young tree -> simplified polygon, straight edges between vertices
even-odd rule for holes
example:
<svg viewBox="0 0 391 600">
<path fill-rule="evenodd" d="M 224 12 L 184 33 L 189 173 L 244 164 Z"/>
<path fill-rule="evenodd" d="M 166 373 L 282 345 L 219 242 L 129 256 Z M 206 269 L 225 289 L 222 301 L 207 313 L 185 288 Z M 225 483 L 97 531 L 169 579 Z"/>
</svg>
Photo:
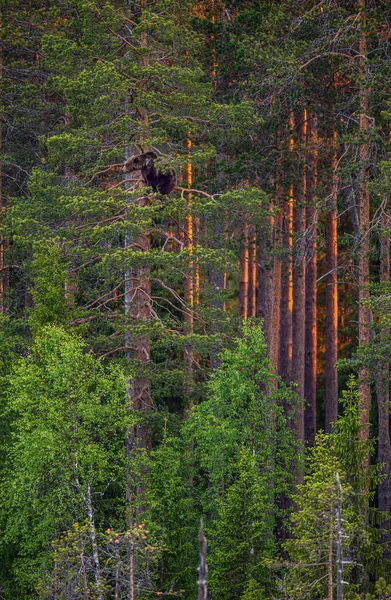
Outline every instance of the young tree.
<svg viewBox="0 0 391 600">
<path fill-rule="evenodd" d="M 281 517 L 278 510 L 278 498 L 283 492 L 289 496 L 293 480 L 290 465 L 294 455 L 301 454 L 283 411 L 283 403 L 289 403 L 293 411 L 297 401 L 295 393 L 283 384 L 275 374 L 267 354 L 267 346 L 260 326 L 250 321 L 243 330 L 243 337 L 236 340 L 234 349 L 223 352 L 221 365 L 210 382 L 208 399 L 194 409 L 185 426 L 185 433 L 193 442 L 192 460 L 197 494 L 202 494 L 202 508 L 209 517 L 207 522 L 208 556 L 210 589 L 214 597 L 224 600 L 233 597 L 244 597 L 249 586 L 260 591 L 269 587 L 269 578 L 264 559 L 274 557 L 277 550 L 275 531 L 277 517 Z"/>
<path fill-rule="evenodd" d="M 1 487 L 3 508 L 2 523 L 2 544 L 12 550 L 16 556 L 10 568 L 11 581 L 7 584 L 18 593 L 22 592 L 33 594 L 37 581 L 48 561 L 47 544 L 77 520 L 86 520 L 94 565 L 95 583 L 98 597 L 103 597 L 102 581 L 97 539 L 98 525 L 123 519 L 124 493 L 126 467 L 124 441 L 131 419 L 126 407 L 126 387 L 123 373 L 114 366 L 107 370 L 89 354 L 84 354 L 82 341 L 57 327 L 47 326 L 36 339 L 29 357 L 20 359 L 8 380 L 7 401 L 7 413 L 11 419 L 12 440 L 7 451 L 5 470 Z"/>
<path fill-rule="evenodd" d="M 375 546 L 376 532 L 368 523 L 367 515 L 369 498 L 373 498 L 375 487 L 379 481 L 379 471 L 378 467 L 362 468 L 367 456 L 373 454 L 375 444 L 361 438 L 361 429 L 365 426 L 360 422 L 359 393 L 355 380 L 351 378 L 341 400 L 344 411 L 334 425 L 335 434 L 318 433 L 316 443 L 309 455 L 309 472 L 295 499 L 297 510 L 292 516 L 292 539 L 286 543 L 286 548 L 292 561 L 286 574 L 287 592 L 290 598 L 298 598 L 306 595 L 332 598 L 341 580 L 337 575 L 338 553 L 343 553 L 343 581 L 350 583 L 344 593 L 346 597 L 355 597 L 358 587 L 364 583 L 369 565 L 374 569 L 374 561 L 379 560 L 383 549 Z M 341 481 L 342 497 L 342 510 L 338 483 L 337 472 Z"/>
</svg>

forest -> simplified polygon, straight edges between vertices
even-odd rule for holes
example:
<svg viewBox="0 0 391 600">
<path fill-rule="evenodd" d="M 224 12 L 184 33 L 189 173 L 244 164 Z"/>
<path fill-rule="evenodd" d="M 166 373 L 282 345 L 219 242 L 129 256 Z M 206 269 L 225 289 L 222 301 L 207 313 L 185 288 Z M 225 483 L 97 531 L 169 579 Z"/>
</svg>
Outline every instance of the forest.
<svg viewBox="0 0 391 600">
<path fill-rule="evenodd" d="M 204 600 L 391 600 L 391 458 L 390 425 L 391 303 L 391 0 L 23 0 L 0 0 L 0 600 L 148 600 L 161 598 Z"/>
</svg>

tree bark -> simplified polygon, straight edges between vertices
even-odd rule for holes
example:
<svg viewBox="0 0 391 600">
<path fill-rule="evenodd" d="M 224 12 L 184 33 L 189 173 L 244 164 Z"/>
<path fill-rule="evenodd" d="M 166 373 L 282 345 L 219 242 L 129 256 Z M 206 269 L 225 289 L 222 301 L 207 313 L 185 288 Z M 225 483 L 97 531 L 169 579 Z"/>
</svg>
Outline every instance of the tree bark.
<svg viewBox="0 0 391 600">
<path fill-rule="evenodd" d="M 293 298 L 292 265 L 293 222 L 293 185 L 289 185 L 289 191 L 288 198 L 283 207 L 282 230 L 283 259 L 282 264 L 281 287 L 280 322 L 279 340 L 280 338 L 279 353 L 279 360 L 278 373 L 285 383 L 290 383 L 292 378 L 292 320 Z M 293 130 L 293 114 L 291 114 L 290 121 L 290 138 L 289 149 L 291 153 L 294 149 Z"/>
<path fill-rule="evenodd" d="M 339 475 L 340 474 L 336 473 L 337 489 L 337 498 L 336 523 L 337 527 L 336 536 L 337 560 L 336 562 L 337 566 L 337 581 L 336 600 L 343 600 L 343 541 L 342 518 L 342 487 L 340 481 Z"/>
<path fill-rule="evenodd" d="M 240 268 L 241 278 L 239 286 L 239 315 L 246 321 L 248 317 L 248 305 L 249 283 L 249 245 L 248 241 L 249 235 L 249 228 L 246 222 L 243 227 L 242 238 L 240 241 Z"/>
<path fill-rule="evenodd" d="M 273 246 L 274 251 L 273 264 L 273 301 L 271 323 L 271 330 L 270 353 L 272 363 L 276 373 L 278 370 L 280 339 L 281 303 L 282 269 L 282 261 L 281 257 L 282 245 L 282 223 L 283 201 L 283 180 L 282 157 L 282 142 L 283 134 L 281 126 L 278 132 L 277 143 L 279 151 L 276 163 L 276 191 L 275 189 L 276 200 L 275 205 L 277 208 L 276 214 L 272 218 L 272 229 L 274 233 Z"/>
<path fill-rule="evenodd" d="M 369 188 L 368 184 L 369 178 L 369 169 L 370 149 L 368 139 L 368 135 L 370 127 L 369 112 L 369 93 L 367 79 L 367 49 L 366 26 L 366 0 L 358 0 L 358 8 L 361 16 L 360 21 L 362 30 L 360 35 L 359 50 L 360 56 L 359 61 L 360 91 L 359 89 L 360 101 L 359 130 L 362 141 L 360 147 L 359 204 L 359 211 L 360 243 L 358 251 L 358 291 L 359 313 L 358 317 L 359 325 L 359 346 L 364 346 L 370 342 L 370 326 L 371 314 L 367 303 L 369 299 L 369 251 L 370 247 L 369 240 L 370 214 Z M 369 438 L 369 424 L 371 401 L 371 394 L 368 368 L 364 366 L 359 373 L 360 421 L 362 425 L 360 436 L 364 440 Z"/>
<path fill-rule="evenodd" d="M 206 560 L 207 552 L 207 541 L 204 532 L 203 520 L 201 519 L 200 529 L 199 534 L 199 558 L 200 562 L 198 572 L 199 570 L 198 589 L 199 587 L 198 600 L 207 600 L 207 583 L 208 569 Z"/>
<path fill-rule="evenodd" d="M 90 485 L 87 485 L 86 500 L 86 506 L 88 518 L 89 526 L 89 532 L 92 550 L 93 559 L 94 567 L 94 572 L 97 591 L 97 599 L 102 600 L 103 598 L 101 573 L 99 555 L 96 534 L 96 528 L 94 518 L 92 502 L 91 490 Z"/>
<path fill-rule="evenodd" d="M 256 316 L 257 308 L 257 238 L 254 227 L 252 224 L 249 228 L 249 246 L 248 250 L 249 254 L 248 263 L 248 306 L 247 313 L 249 318 Z"/>
<path fill-rule="evenodd" d="M 333 536 L 334 523 L 333 512 L 335 511 L 331 511 L 329 519 L 329 542 L 328 565 L 328 600 L 333 600 Z"/>
<path fill-rule="evenodd" d="M 297 391 L 300 397 L 304 399 L 304 386 L 305 362 L 304 357 L 305 353 L 306 291 L 306 280 L 305 240 L 306 226 L 305 195 L 306 182 L 302 163 L 298 162 L 298 169 L 296 173 L 294 188 L 294 233 L 298 236 L 295 245 L 293 276 L 293 304 L 292 327 L 292 381 L 297 384 Z M 295 127 L 298 138 L 298 147 L 299 151 L 303 150 L 306 133 L 306 110 L 295 113 Z M 297 407 L 295 420 L 298 440 L 304 443 L 304 407 Z"/>
<path fill-rule="evenodd" d="M 185 245 L 189 252 L 190 257 L 189 266 L 189 274 L 185 276 L 184 289 L 185 300 L 187 305 L 184 316 L 185 326 L 185 333 L 190 336 L 194 331 L 194 306 L 196 301 L 198 286 L 198 266 L 193 258 L 195 225 L 192 210 L 192 197 L 189 192 L 187 203 L 187 213 L 185 231 Z M 185 413 L 186 417 L 193 406 L 193 398 L 192 396 L 194 388 L 193 381 L 194 359 L 194 352 L 191 347 L 185 346 L 184 353 L 184 360 L 187 366 L 186 380 L 184 392 L 186 404 Z M 189 137 L 187 143 L 187 186 L 191 190 L 193 181 L 193 169 L 191 155 L 192 142 Z"/>
<path fill-rule="evenodd" d="M 271 251 L 273 247 L 273 217 L 270 216 L 266 225 L 259 232 L 257 271 L 257 310 L 256 317 L 263 319 L 263 326 L 269 357 L 271 353 L 273 330 L 273 308 L 274 300 L 273 296 L 274 268 L 273 259 Z"/>
<path fill-rule="evenodd" d="M 338 419 L 338 375 L 336 364 L 338 357 L 338 277 L 337 272 L 338 250 L 338 240 L 337 227 L 338 223 L 337 206 L 337 194 L 338 180 L 336 172 L 337 164 L 337 132 L 334 130 L 334 149 L 331 161 L 331 185 L 328 191 L 328 202 L 326 218 L 326 350 L 325 381 L 326 395 L 325 418 L 325 432 L 332 433 L 332 424 Z"/>
<path fill-rule="evenodd" d="M 318 149 L 317 148 L 317 116 L 311 115 L 308 119 L 307 135 L 308 145 L 307 156 L 306 181 L 307 202 L 306 209 L 307 260 L 306 269 L 306 286 L 305 299 L 306 303 L 305 312 L 305 379 L 304 386 L 305 408 L 305 441 L 308 446 L 313 446 L 315 441 L 316 425 L 316 386 L 317 364 L 317 212 L 315 204 L 316 197 Z"/>
</svg>

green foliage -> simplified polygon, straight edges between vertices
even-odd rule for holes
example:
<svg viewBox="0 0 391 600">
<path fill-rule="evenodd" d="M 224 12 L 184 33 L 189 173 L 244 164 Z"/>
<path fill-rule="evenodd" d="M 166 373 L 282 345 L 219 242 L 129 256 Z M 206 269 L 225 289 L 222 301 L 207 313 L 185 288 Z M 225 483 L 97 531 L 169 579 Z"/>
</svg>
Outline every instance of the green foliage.
<svg viewBox="0 0 391 600">
<path fill-rule="evenodd" d="M 360 424 L 358 403 L 359 399 L 357 385 L 353 377 L 349 379 L 347 389 L 343 391 L 341 402 L 344 410 L 334 426 L 334 434 L 317 433 L 315 447 L 310 450 L 308 462 L 309 472 L 303 485 L 298 486 L 298 493 L 295 497 L 297 510 L 292 516 L 292 538 L 286 542 L 285 547 L 292 562 L 289 567 L 285 580 L 286 587 L 289 598 L 300 598 L 306 595 L 312 598 L 325 598 L 328 592 L 328 577 L 329 557 L 331 551 L 334 587 L 336 582 L 336 519 L 337 493 L 336 472 L 340 475 L 343 503 L 342 509 L 343 527 L 343 554 L 345 562 L 343 579 L 351 584 L 345 590 L 345 597 L 356 598 L 358 584 L 362 584 L 368 568 L 374 571 L 382 553 L 381 547 L 376 546 L 377 533 L 368 519 L 369 501 L 379 480 L 379 468 L 368 465 L 368 461 L 374 450 L 374 441 L 362 439 L 361 432 L 364 426 Z"/>
<path fill-rule="evenodd" d="M 165 421 L 162 443 L 152 451 L 150 459 L 150 474 L 147 512 L 150 522 L 150 529 L 161 547 L 161 568 L 158 574 L 157 587 L 168 594 L 169 590 L 174 590 L 185 598 L 193 596 L 196 588 L 196 567 L 198 558 L 197 537 L 199 522 L 199 512 L 191 494 L 192 481 L 189 466 L 189 447 L 181 436 L 169 437 L 166 430 L 167 424 Z"/>
<path fill-rule="evenodd" d="M 117 367 L 107 370 L 89 354 L 84 354 L 82 342 L 58 327 L 45 327 L 36 338 L 30 356 L 19 360 L 8 380 L 7 414 L 11 416 L 12 442 L 7 450 L 6 466 L 1 487 L 3 511 L 2 522 L 2 544 L 13 548 L 17 556 L 13 565 L 15 589 L 32 588 L 47 559 L 47 543 L 74 522 L 75 517 L 83 519 L 87 516 L 87 500 L 90 495 L 97 520 L 121 518 L 125 480 L 125 454 L 124 445 L 125 433 L 130 422 L 126 407 L 125 377 Z M 108 515 L 104 514 L 105 499 L 111 497 L 111 506 Z"/>
<path fill-rule="evenodd" d="M 273 373 L 267 354 L 265 341 L 259 323 L 245 323 L 242 337 L 235 340 L 234 348 L 223 352 L 221 365 L 217 370 L 208 387 L 208 399 L 195 408 L 185 424 L 185 435 L 195 449 L 191 452 L 197 498 L 202 499 L 202 510 L 208 514 L 207 533 L 210 539 L 209 556 L 211 589 L 214 597 L 224 599 L 241 596 L 250 584 L 270 588 L 270 576 L 265 566 L 265 560 L 274 556 L 276 551 L 276 518 L 282 516 L 278 509 L 279 496 L 283 493 L 290 495 L 292 482 L 291 463 L 295 454 L 300 462 L 300 455 L 283 409 L 288 404 L 293 410 L 298 400 L 295 393 L 284 385 Z"/>
<path fill-rule="evenodd" d="M 376 581 L 374 592 L 371 594 L 367 594 L 363 597 L 366 600 L 391 600 L 391 584 L 388 584 L 386 580 L 382 577 Z"/>
<path fill-rule="evenodd" d="M 68 277 L 69 277 L 57 239 L 36 244 L 32 269 L 32 273 L 36 275 L 34 282 L 34 287 L 32 294 L 35 306 L 30 319 L 31 328 L 37 330 L 48 324 L 60 324 L 65 323 L 69 314 L 69 308 L 65 296 L 65 289 Z"/>
</svg>

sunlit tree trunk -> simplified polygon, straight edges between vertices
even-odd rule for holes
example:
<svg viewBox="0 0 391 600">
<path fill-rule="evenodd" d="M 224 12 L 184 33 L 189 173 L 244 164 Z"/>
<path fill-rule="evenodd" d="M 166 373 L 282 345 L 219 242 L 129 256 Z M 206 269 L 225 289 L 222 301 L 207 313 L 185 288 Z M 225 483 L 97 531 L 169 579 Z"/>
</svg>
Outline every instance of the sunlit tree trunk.
<svg viewBox="0 0 391 600">
<path fill-rule="evenodd" d="M 191 335 L 194 330 L 194 307 L 196 299 L 198 282 L 197 280 L 198 266 L 195 262 L 193 257 L 194 249 L 194 234 L 195 224 L 192 212 L 192 196 L 189 192 L 187 203 L 187 212 L 185 232 L 185 245 L 188 250 L 190 259 L 189 262 L 189 273 L 185 278 L 184 286 L 186 306 L 184 318 L 186 329 L 186 334 Z M 194 354 L 193 349 L 189 347 L 185 347 L 184 354 L 184 359 L 187 366 L 187 379 L 184 390 L 186 402 L 186 415 L 191 408 L 193 404 L 192 394 L 193 390 L 193 384 Z M 186 172 L 188 189 L 192 189 L 193 179 L 193 170 L 191 154 L 192 143 L 190 138 L 187 139 L 187 167 Z"/>
<path fill-rule="evenodd" d="M 306 192 L 306 180 L 303 166 L 300 161 L 296 161 L 297 165 L 294 188 L 294 232 L 297 237 L 295 246 L 293 276 L 293 303 L 292 326 L 292 379 L 297 385 L 297 391 L 300 397 L 304 398 L 305 351 L 306 289 L 306 263 L 305 246 L 306 224 L 305 198 Z M 306 135 L 307 121 L 306 110 L 295 113 L 295 129 L 297 133 L 299 154 L 303 152 Z M 295 419 L 298 439 L 304 443 L 304 408 L 297 406 Z"/>
<path fill-rule="evenodd" d="M 280 326 L 279 365 L 278 372 L 285 383 L 290 383 L 292 375 L 292 321 L 293 299 L 292 262 L 293 226 L 293 206 L 294 202 L 293 189 L 293 185 L 289 185 L 289 191 L 288 198 L 283 207 L 282 230 L 283 257 L 282 266 L 281 289 Z M 290 124 L 290 134 L 289 149 L 291 153 L 294 149 L 293 130 L 294 123 L 293 115 L 291 113 Z"/>
<path fill-rule="evenodd" d="M 308 117 L 307 138 L 307 153 L 306 186 L 307 197 L 306 208 L 306 225 L 307 247 L 306 281 L 305 334 L 305 381 L 304 386 L 305 408 L 305 438 L 306 444 L 312 446 L 315 440 L 316 426 L 316 385 L 317 363 L 317 212 L 315 204 L 316 200 L 317 168 L 318 153 L 317 146 L 317 117 L 312 115 Z"/>
<path fill-rule="evenodd" d="M 248 307 L 247 311 L 248 317 L 252 317 L 256 316 L 257 306 L 257 238 L 254 226 L 250 225 L 249 230 L 248 253 L 249 253 L 248 262 Z"/>
<path fill-rule="evenodd" d="M 330 175 L 331 185 L 328 189 L 328 201 L 326 219 L 326 353 L 325 380 L 326 394 L 325 417 L 325 429 L 327 433 L 331 433 L 333 423 L 337 420 L 338 412 L 338 372 L 336 366 L 338 355 L 338 275 L 337 271 L 338 251 L 338 240 L 337 227 L 338 223 L 337 206 L 337 195 L 338 179 L 336 171 L 337 165 L 337 132 L 334 130 L 333 141 L 333 153 L 331 161 L 331 171 Z"/>
<path fill-rule="evenodd" d="M 248 305 L 249 283 L 249 227 L 246 222 L 243 227 L 241 240 L 240 241 L 240 255 L 239 259 L 240 263 L 240 271 L 241 277 L 239 285 L 239 314 L 245 321 L 248 317 Z"/>
</svg>

